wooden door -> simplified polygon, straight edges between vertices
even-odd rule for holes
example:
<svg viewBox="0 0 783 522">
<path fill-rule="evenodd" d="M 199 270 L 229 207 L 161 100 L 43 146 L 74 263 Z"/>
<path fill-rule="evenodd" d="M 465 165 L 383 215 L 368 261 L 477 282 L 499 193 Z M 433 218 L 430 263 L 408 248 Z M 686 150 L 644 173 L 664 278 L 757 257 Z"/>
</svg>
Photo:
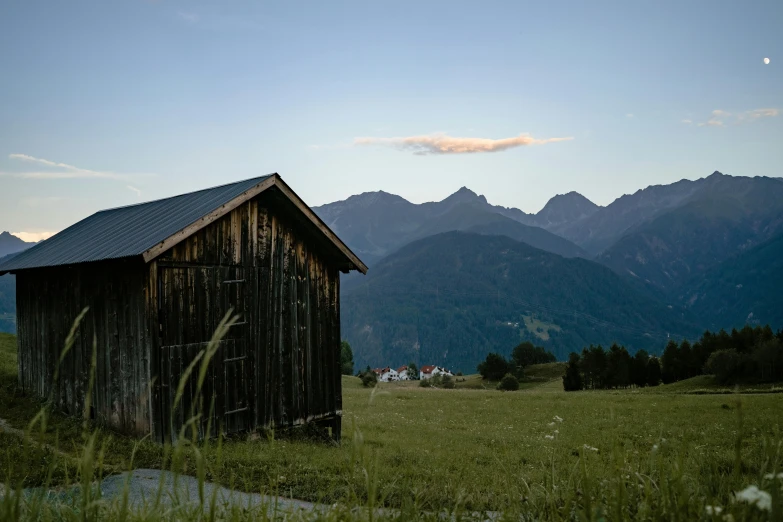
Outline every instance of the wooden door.
<svg viewBox="0 0 783 522">
<path fill-rule="evenodd" d="M 189 421 L 200 437 L 215 436 L 218 432 L 229 433 L 246 430 L 251 426 L 251 367 L 247 352 L 250 332 L 248 300 L 249 281 L 245 279 L 245 269 L 239 267 L 177 266 L 161 266 L 158 277 L 159 285 L 160 359 L 161 413 L 168 440 L 174 441 Z M 206 353 L 214 332 L 221 320 L 229 311 L 238 316 L 237 321 L 217 343 L 215 353 L 209 362 L 204 380 L 199 385 L 199 377 L 202 361 L 193 362 L 202 352 Z M 192 432 L 188 429 L 186 436 L 190 437 Z"/>
</svg>

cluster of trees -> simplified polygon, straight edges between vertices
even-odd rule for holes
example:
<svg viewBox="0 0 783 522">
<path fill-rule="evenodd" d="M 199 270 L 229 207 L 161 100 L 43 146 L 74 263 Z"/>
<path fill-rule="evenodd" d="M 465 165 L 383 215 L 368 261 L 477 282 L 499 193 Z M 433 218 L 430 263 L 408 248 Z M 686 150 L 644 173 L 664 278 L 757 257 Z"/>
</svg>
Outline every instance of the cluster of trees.
<svg viewBox="0 0 783 522">
<path fill-rule="evenodd" d="M 557 361 L 555 356 L 541 347 L 534 346 L 532 343 L 526 341 L 520 344 L 513 349 L 510 360 L 497 353 L 489 353 L 483 362 L 479 363 L 477 369 L 483 379 L 499 381 L 509 374 L 519 379 L 523 377 L 525 368 L 530 365 L 548 363 Z"/>
<path fill-rule="evenodd" d="M 659 359 L 651 356 L 644 350 L 640 350 L 632 357 L 624 346 L 613 344 L 607 352 L 601 345 L 584 348 L 581 354 L 571 352 L 563 380 L 564 390 L 573 391 L 585 389 L 601 389 L 654 386 L 659 385 L 661 378 L 661 367 Z"/>
<path fill-rule="evenodd" d="M 670 383 L 703 374 L 712 374 L 720 384 L 735 384 L 741 382 L 772 382 L 783 381 L 783 330 L 774 333 L 769 325 L 752 327 L 748 325 L 739 330 L 734 329 L 729 333 L 723 330 L 716 333 L 706 331 L 699 340 L 692 344 L 686 340 L 679 343 L 671 341 L 667 344 L 661 358 L 663 383 Z"/>
<path fill-rule="evenodd" d="M 666 384 L 704 374 L 714 375 L 719 384 L 735 384 L 741 382 L 783 382 L 783 330 L 774 333 L 768 325 L 752 327 L 747 325 L 740 330 L 733 329 L 730 333 L 722 330 L 716 333 L 706 331 L 699 340 L 692 344 L 687 340 L 678 343 L 673 340 L 668 341 L 660 360 L 641 349 L 632 358 L 624 347 L 613 344 L 607 352 L 601 346 L 584 348 L 581 354 L 571 353 L 563 380 L 564 390 L 600 389 L 636 386 L 655 386 L 662 382 Z"/>
<path fill-rule="evenodd" d="M 424 387 L 429 387 L 449 389 L 454 389 L 456 386 L 454 379 L 448 375 L 443 375 L 437 374 L 428 379 L 421 379 L 419 386 Z"/>
</svg>

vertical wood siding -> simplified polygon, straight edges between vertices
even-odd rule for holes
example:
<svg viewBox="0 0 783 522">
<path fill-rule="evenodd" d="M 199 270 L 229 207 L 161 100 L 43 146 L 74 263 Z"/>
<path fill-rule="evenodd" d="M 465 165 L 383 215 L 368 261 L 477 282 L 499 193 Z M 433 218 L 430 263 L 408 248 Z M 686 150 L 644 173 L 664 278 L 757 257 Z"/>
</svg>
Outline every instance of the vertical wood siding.
<svg viewBox="0 0 783 522">
<path fill-rule="evenodd" d="M 145 303 L 144 293 L 145 269 L 143 262 L 105 262 L 66 268 L 53 268 L 18 272 L 17 279 L 19 370 L 19 384 L 26 392 L 45 398 L 51 398 L 59 409 L 72 414 L 83 414 L 88 386 L 93 344 L 95 340 L 97 353 L 91 415 L 97 420 L 125 432 L 143 434 L 149 433 L 148 332 L 144 317 Z M 59 366 L 59 376 L 54 383 L 55 372 L 71 326 L 82 309 L 89 306 L 89 310 L 81 324 L 73 347 Z"/>
<path fill-rule="evenodd" d="M 212 426 L 221 425 L 224 432 L 295 425 L 314 420 L 329 419 L 337 430 L 341 408 L 339 301 L 339 275 L 336 253 L 297 216 L 298 212 L 283 200 L 266 193 L 242 205 L 166 252 L 148 267 L 148 305 L 158 319 L 150 319 L 159 334 L 153 341 L 151 376 L 158 384 L 152 405 L 156 439 L 165 440 L 181 426 L 189 405 L 200 400 L 206 407 L 214 401 Z M 181 410 L 170 411 L 179 376 L 199 350 L 204 348 L 218 322 L 230 307 L 241 316 L 217 352 L 200 398 L 195 395 L 195 384 L 188 383 Z M 206 428 L 205 418 L 198 429 Z"/>
</svg>

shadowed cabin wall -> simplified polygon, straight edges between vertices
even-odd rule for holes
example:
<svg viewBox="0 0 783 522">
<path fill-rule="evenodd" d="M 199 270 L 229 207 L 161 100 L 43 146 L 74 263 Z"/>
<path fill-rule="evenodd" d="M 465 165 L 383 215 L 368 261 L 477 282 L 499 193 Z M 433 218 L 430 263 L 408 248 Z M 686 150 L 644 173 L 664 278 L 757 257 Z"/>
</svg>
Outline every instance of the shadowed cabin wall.
<svg viewBox="0 0 783 522">
<path fill-rule="evenodd" d="M 124 432 L 143 434 L 149 433 L 148 340 L 144 288 L 146 269 L 142 261 L 110 261 L 59 268 L 25 270 L 17 272 L 17 304 L 19 384 L 24 391 L 45 398 L 52 398 L 58 408 L 70 414 L 82 414 L 85 404 L 94 340 L 96 344 L 96 369 L 92 401 L 92 417 Z M 59 377 L 53 387 L 55 372 L 73 322 L 84 307 L 89 309 L 78 330 L 73 346 L 60 365 Z"/>
<path fill-rule="evenodd" d="M 166 252 L 149 265 L 148 304 L 150 325 L 162 332 L 154 339 L 151 373 L 155 382 L 154 436 L 159 440 L 166 439 L 166 433 L 177 430 L 187 416 L 181 412 L 170 415 L 172 394 L 177 378 L 197 351 L 206 342 L 225 311 L 231 306 L 241 314 L 240 325 L 233 328 L 215 361 L 216 375 L 208 379 L 204 397 L 206 405 L 213 395 L 217 403 L 211 425 L 223 423 L 224 432 L 263 427 L 288 426 L 319 419 L 331 419 L 339 437 L 339 415 L 342 406 L 339 358 L 340 340 L 339 309 L 339 254 L 289 201 L 270 190 L 243 204 Z M 195 384 L 189 382 L 183 400 L 185 410 L 199 398 L 195 396 Z M 244 404 L 248 407 L 246 412 L 228 414 Z M 246 387 L 246 398 L 231 386 Z M 242 370 L 235 368 L 237 359 L 242 359 Z M 245 376 L 245 385 L 241 385 L 240 370 Z M 224 369 L 220 360 L 227 361 Z"/>
</svg>

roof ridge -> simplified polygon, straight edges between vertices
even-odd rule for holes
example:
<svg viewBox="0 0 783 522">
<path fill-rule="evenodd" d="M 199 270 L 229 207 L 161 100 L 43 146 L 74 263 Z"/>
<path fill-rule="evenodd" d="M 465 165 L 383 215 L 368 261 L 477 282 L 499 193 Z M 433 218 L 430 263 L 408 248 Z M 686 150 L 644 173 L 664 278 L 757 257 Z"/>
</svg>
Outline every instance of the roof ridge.
<svg viewBox="0 0 783 522">
<path fill-rule="evenodd" d="M 135 207 L 152 203 L 170 200 L 203 192 L 248 182 L 254 180 L 258 180 L 260 181 L 274 175 L 280 175 L 275 172 L 269 174 L 248 178 L 233 182 L 227 183 L 176 195 L 146 201 L 137 203 L 104 209 L 95 212 L 94 214 L 98 214 L 106 212 Z"/>
</svg>

